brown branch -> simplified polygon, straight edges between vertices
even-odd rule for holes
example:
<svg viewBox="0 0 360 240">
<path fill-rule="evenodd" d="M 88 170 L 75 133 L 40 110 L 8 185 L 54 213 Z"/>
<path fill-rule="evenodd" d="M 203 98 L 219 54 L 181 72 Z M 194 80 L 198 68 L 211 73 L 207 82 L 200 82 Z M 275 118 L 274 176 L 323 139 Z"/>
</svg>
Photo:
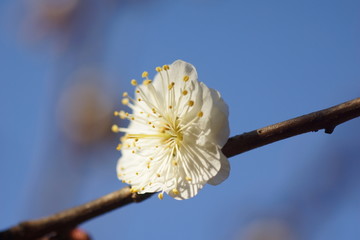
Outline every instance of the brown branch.
<svg viewBox="0 0 360 240">
<path fill-rule="evenodd" d="M 35 220 L 27 221 L 23 222 L 18 225 L 11 228 L 0 233 L 0 240 L 29 240 L 36 239 L 51 233 L 66 231 L 75 227 L 81 223 L 117 208 L 121 207 L 134 202 L 140 202 L 150 197 L 153 194 L 141 194 L 131 193 L 129 187 L 126 187 L 90 202 L 84 204 L 58 213 L 53 215 Z"/>
<path fill-rule="evenodd" d="M 360 98 L 358 98 L 330 108 L 315 112 L 282 122 L 239 135 L 230 138 L 221 151 L 228 157 L 231 157 L 256 148 L 297 135 L 318 130 L 325 129 L 325 133 L 332 133 L 335 127 L 340 124 L 347 121 L 360 116 Z M 153 194 L 145 194 L 139 195 L 131 192 L 129 187 L 124 188 L 93 201 L 68 210 L 63 211 L 45 218 L 23 222 L 18 225 L 4 231 L 0 232 L 0 240 L 36 239 L 50 233 L 64 231 L 75 227 L 83 222 L 105 213 L 133 202 L 139 202 L 150 197 Z"/>
<path fill-rule="evenodd" d="M 230 138 L 221 151 L 228 157 L 231 157 L 245 152 L 265 145 L 291 137 L 308 132 L 315 132 L 324 128 L 325 133 L 331 134 L 337 125 L 360 116 L 360 98 L 357 98 L 350 101 L 322 110 L 308 114 L 272 125 L 239 135 Z"/>
</svg>

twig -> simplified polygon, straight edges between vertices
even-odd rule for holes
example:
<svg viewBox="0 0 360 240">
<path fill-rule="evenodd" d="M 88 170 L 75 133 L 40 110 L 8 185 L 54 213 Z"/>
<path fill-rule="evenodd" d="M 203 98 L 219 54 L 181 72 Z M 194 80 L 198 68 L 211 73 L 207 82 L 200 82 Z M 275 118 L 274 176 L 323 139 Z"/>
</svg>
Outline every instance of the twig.
<svg viewBox="0 0 360 240">
<path fill-rule="evenodd" d="M 138 194 L 130 192 L 130 187 L 124 187 L 124 188 L 87 203 L 58 213 L 53 215 L 35 220 L 27 221 L 23 222 L 18 225 L 11 228 L 0 233 L 0 240 L 28 240 L 35 239 L 54 232 L 59 232 L 71 229 L 83 222 L 115 209 L 134 202 L 140 202 L 150 197 L 153 194 Z"/>
<path fill-rule="evenodd" d="M 330 108 L 315 112 L 282 122 L 239 135 L 230 138 L 221 151 L 228 157 L 231 157 L 256 148 L 284 139 L 305 133 L 325 129 L 325 133 L 332 133 L 336 126 L 342 123 L 360 116 L 360 98 L 355 99 L 335 106 Z M 0 232 L 0 240 L 14 240 L 27 239 L 29 240 L 38 238 L 53 232 L 58 232 L 75 227 L 81 223 L 100 215 L 133 202 L 139 202 L 150 197 L 153 194 L 144 194 L 140 195 L 130 192 L 129 186 L 90 202 L 58 213 L 44 218 L 23 222 L 15 226 Z"/>
<path fill-rule="evenodd" d="M 326 133 L 331 134 L 337 125 L 360 116 L 360 98 L 357 98 L 338 105 L 288 120 L 262 128 L 229 138 L 228 142 L 225 145 L 222 150 L 227 157 L 231 157 L 259 147 L 278 141 L 301 134 L 309 132 L 315 132 L 324 129 Z"/>
</svg>

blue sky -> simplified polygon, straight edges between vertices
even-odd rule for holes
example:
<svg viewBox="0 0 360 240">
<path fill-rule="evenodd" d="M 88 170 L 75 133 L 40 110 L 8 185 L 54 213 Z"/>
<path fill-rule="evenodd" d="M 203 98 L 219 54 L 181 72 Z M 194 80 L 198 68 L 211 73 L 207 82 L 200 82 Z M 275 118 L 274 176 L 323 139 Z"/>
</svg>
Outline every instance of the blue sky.
<svg viewBox="0 0 360 240">
<path fill-rule="evenodd" d="M 66 200 L 53 205 L 50 211 L 55 212 L 93 199 L 125 186 L 116 179 L 115 168 L 119 153 L 114 150 L 116 140 L 110 141 L 98 151 L 82 152 L 81 159 L 95 159 L 72 173 L 65 172 L 55 180 L 50 176 L 58 176 L 57 165 L 52 165 L 51 159 L 66 155 L 66 144 L 55 145 L 58 134 L 51 111 L 58 93 L 68 82 L 60 81 L 82 65 L 100 66 L 107 76 L 106 83 L 109 93 L 117 98 L 116 108 L 120 108 L 121 92 L 130 89 L 129 80 L 148 70 L 152 76 L 154 67 L 182 59 L 193 64 L 198 69 L 199 80 L 218 90 L 229 105 L 231 136 L 337 104 L 358 97 L 360 92 L 360 1 L 280 1 L 215 1 L 193 0 L 171 1 L 160 0 L 148 1 L 126 1 L 113 7 L 93 1 L 96 6 L 92 16 L 102 27 L 84 23 L 86 41 L 102 54 L 82 52 L 81 39 L 76 38 L 74 52 L 84 54 L 74 58 L 72 54 L 56 55 L 56 37 L 31 44 L 21 28 L 24 7 L 19 2 L 5 1 L 0 2 L 0 82 L 0 106 L 2 113 L 0 124 L 0 195 L 0 228 L 6 228 L 25 218 L 40 216 L 46 212 L 28 212 L 32 207 L 38 181 L 60 184 L 69 176 L 76 176 L 77 182 Z M 360 120 L 356 119 L 335 129 L 334 134 L 312 133 L 286 140 L 231 158 L 231 174 L 228 180 L 216 187 L 207 186 L 193 200 L 177 201 L 167 197 L 162 201 L 155 198 L 120 209 L 82 225 L 97 239 L 142 239 L 146 238 L 169 239 L 243 239 L 256 227 L 275 223 L 289 230 L 295 239 L 346 239 L 360 237 L 360 232 L 355 225 L 360 219 L 358 178 L 354 177 L 344 180 L 331 171 L 342 169 L 344 175 L 355 176 L 360 167 L 350 160 L 341 168 L 326 162 L 338 155 L 345 159 L 359 159 L 359 136 Z M 332 180 L 339 183 L 341 191 L 330 191 Z M 80 44 L 77 51 L 76 40 Z M 89 56 L 101 56 L 93 59 Z M 98 163 L 100 157 L 104 163 Z"/>
</svg>

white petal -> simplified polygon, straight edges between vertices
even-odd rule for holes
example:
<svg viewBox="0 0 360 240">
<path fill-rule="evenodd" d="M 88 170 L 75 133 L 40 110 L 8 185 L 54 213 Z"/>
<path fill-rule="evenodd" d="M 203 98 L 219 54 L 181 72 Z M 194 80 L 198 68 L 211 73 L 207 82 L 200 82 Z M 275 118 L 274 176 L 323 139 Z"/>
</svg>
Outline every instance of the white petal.
<svg viewBox="0 0 360 240">
<path fill-rule="evenodd" d="M 209 137 L 208 135 L 209 141 L 215 141 L 221 148 L 225 144 L 228 139 L 230 133 L 228 119 L 228 107 L 222 99 L 220 95 L 216 90 L 207 88 L 202 82 L 204 95 L 202 110 L 204 114 L 203 118 L 201 120 L 206 127 L 206 128 L 211 130 Z"/>
<path fill-rule="evenodd" d="M 212 178 L 207 182 L 212 185 L 217 185 L 221 183 L 228 178 L 230 171 L 230 165 L 228 160 L 221 151 L 222 150 L 218 150 L 220 151 L 220 157 L 221 167 L 218 173 Z"/>
</svg>

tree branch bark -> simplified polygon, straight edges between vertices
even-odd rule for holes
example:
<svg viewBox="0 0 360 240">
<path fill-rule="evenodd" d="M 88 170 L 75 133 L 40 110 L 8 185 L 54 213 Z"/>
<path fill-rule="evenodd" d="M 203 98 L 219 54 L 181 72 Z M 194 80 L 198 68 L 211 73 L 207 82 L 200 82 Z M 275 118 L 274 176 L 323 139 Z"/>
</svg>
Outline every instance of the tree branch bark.
<svg viewBox="0 0 360 240">
<path fill-rule="evenodd" d="M 335 106 L 308 114 L 265 127 L 249 132 L 229 138 L 228 142 L 225 145 L 222 150 L 227 157 L 231 157 L 259 147 L 278 141 L 301 134 L 309 132 L 315 132 L 324 129 L 326 133 L 330 134 L 334 131 L 335 127 L 342 123 L 360 116 L 360 98 L 354 99 Z"/>
<path fill-rule="evenodd" d="M 319 111 L 308 114 L 262 128 L 229 138 L 222 150 L 227 157 L 231 157 L 256 148 L 278 141 L 304 133 L 317 131 L 323 129 L 326 133 L 331 134 L 337 125 L 360 116 L 360 97 L 356 99 Z M 82 205 L 63 211 L 53 215 L 35 220 L 27 221 L 21 223 L 15 226 L 0 232 L 0 240 L 14 240 L 27 239 L 29 240 L 38 238 L 54 232 L 60 232 L 75 227 L 81 223 L 110 211 L 134 202 L 140 202 L 152 196 L 152 194 L 141 194 L 131 193 L 129 186 Z"/>
</svg>

